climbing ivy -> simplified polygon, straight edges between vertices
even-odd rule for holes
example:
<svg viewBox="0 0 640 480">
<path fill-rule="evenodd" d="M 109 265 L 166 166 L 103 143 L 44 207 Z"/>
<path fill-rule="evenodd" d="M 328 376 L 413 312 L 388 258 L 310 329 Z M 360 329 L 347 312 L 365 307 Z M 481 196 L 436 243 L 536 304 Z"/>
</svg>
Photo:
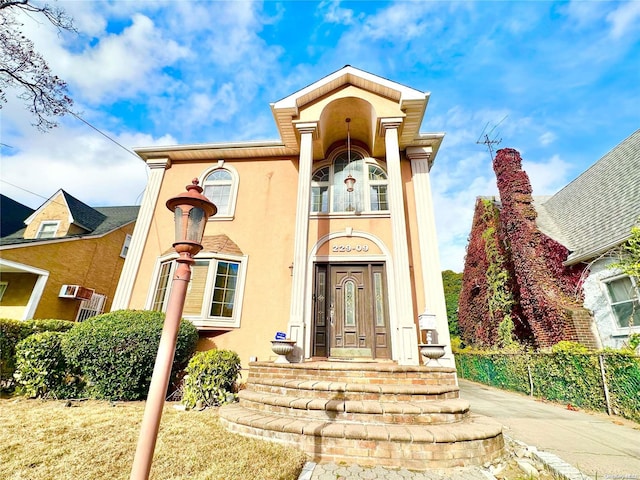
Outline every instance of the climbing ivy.
<svg viewBox="0 0 640 480">
<path fill-rule="evenodd" d="M 618 269 L 624 274 L 635 277 L 640 280 L 640 226 L 634 226 L 631 230 L 630 238 L 618 248 L 618 261 L 610 265 L 610 267 Z"/>
<path fill-rule="evenodd" d="M 536 347 L 553 345 L 561 340 L 576 340 L 577 335 L 573 323 L 567 316 L 567 307 L 578 306 L 582 298 L 580 284 L 582 269 L 578 267 L 567 267 L 563 264 L 569 253 L 564 246 L 540 232 L 536 224 L 537 213 L 533 205 L 532 191 L 528 176 L 522 169 L 520 155 L 515 149 L 501 149 L 497 153 L 493 164 L 501 199 L 479 198 L 476 203 L 474 218 L 467 248 L 459 306 L 459 323 L 462 340 L 468 345 L 503 347 L 513 346 L 514 337 L 519 343 Z"/>
</svg>

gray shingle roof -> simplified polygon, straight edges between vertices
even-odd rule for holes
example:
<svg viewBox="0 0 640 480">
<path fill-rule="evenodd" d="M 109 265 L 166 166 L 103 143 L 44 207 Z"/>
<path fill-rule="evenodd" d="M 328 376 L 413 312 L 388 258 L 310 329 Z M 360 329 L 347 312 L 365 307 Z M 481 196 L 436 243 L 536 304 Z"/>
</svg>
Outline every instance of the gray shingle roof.
<svg viewBox="0 0 640 480">
<path fill-rule="evenodd" d="M 34 212 L 34 209 L 26 206 L 0 193 L 0 237 L 8 235 L 24 228 L 24 220 Z"/>
<path fill-rule="evenodd" d="M 104 221 L 106 217 L 96 209 L 92 208 L 74 197 L 63 190 L 60 190 L 64 196 L 73 219 L 73 223 L 82 227 L 91 232 L 92 232 Z"/>
<path fill-rule="evenodd" d="M 538 215 L 537 223 L 541 231 L 565 245 L 571 252 L 567 260 L 568 263 L 575 263 L 595 257 L 612 247 L 624 241 L 629 237 L 631 228 L 640 218 L 640 128 L 624 140 L 573 181 L 547 200 L 536 204 Z"/>
<path fill-rule="evenodd" d="M 0 245 L 11 245 L 40 242 L 51 242 L 73 238 L 81 238 L 87 236 L 98 236 L 103 235 L 132 222 L 136 221 L 140 206 L 113 206 L 111 207 L 96 207 L 92 208 L 103 220 L 90 232 L 85 233 L 45 239 L 23 239 L 25 229 L 23 229 L 0 239 Z M 97 219 L 97 214 L 93 216 Z"/>
</svg>

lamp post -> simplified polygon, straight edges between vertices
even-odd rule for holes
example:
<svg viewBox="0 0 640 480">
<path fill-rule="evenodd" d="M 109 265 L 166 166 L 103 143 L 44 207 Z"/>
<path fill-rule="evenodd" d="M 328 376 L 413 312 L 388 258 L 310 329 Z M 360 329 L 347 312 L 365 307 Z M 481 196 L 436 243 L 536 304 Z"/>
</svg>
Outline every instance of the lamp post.
<svg viewBox="0 0 640 480">
<path fill-rule="evenodd" d="M 138 443 L 129 480 L 146 480 L 149 476 L 154 451 L 176 346 L 176 342 L 188 285 L 191 275 L 191 265 L 196 262 L 192 259 L 202 248 L 201 244 L 205 226 L 209 217 L 215 214 L 218 208 L 202 194 L 203 189 L 198 184 L 198 179 L 193 179 L 192 184 L 185 187 L 187 191 L 166 201 L 167 208 L 175 213 L 175 242 L 173 246 L 179 255 L 176 266 L 159 346 L 143 417 Z"/>
</svg>

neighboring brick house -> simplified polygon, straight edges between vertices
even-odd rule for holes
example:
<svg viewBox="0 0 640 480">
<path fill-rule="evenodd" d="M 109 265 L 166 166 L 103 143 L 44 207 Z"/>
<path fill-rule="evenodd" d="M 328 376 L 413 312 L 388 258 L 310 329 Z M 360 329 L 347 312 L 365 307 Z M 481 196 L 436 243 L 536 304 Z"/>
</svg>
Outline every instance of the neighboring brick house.
<svg viewBox="0 0 640 480">
<path fill-rule="evenodd" d="M 22 228 L 0 238 L 0 318 L 13 318 L 21 320 L 36 318 L 50 318 L 72 320 L 81 320 L 109 309 L 119 279 L 139 208 L 135 206 L 113 207 L 90 207 L 63 190 L 59 190 L 35 211 L 4 196 L 1 206 L 3 218 L 6 210 L 13 219 L 19 211 L 27 214 L 22 219 Z"/>
<path fill-rule="evenodd" d="M 617 249 L 630 237 L 632 227 L 640 222 L 640 129 L 623 141 L 553 196 L 533 197 L 528 177 L 522 169 L 519 153 L 511 149 L 499 150 L 494 161 L 500 198 L 478 198 L 466 256 L 459 310 L 461 336 L 467 343 L 497 345 L 499 324 L 508 314 L 514 323 L 514 332 L 519 341 L 541 347 L 549 346 L 561 340 L 577 341 L 593 348 L 622 346 L 631 333 L 640 333 L 640 279 L 623 275 L 608 266 L 616 260 Z M 497 265 L 502 275 L 498 281 L 490 278 Z M 501 301 L 504 308 L 497 308 L 493 299 Z"/>
</svg>

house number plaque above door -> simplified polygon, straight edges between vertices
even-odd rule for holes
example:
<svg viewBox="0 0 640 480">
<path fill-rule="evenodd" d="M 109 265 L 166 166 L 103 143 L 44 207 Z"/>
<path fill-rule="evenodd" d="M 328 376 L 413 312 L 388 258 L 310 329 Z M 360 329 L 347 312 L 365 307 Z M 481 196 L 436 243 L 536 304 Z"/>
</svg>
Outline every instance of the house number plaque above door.
<svg viewBox="0 0 640 480">
<path fill-rule="evenodd" d="M 382 253 L 379 247 L 368 239 L 360 237 L 339 237 L 330 240 L 323 245 L 318 251 L 318 255 L 379 255 Z"/>
<path fill-rule="evenodd" d="M 365 244 L 363 245 L 359 244 L 355 245 L 350 245 L 340 244 L 338 245 L 333 245 L 331 249 L 333 253 L 338 252 L 369 252 L 369 246 Z"/>
</svg>

